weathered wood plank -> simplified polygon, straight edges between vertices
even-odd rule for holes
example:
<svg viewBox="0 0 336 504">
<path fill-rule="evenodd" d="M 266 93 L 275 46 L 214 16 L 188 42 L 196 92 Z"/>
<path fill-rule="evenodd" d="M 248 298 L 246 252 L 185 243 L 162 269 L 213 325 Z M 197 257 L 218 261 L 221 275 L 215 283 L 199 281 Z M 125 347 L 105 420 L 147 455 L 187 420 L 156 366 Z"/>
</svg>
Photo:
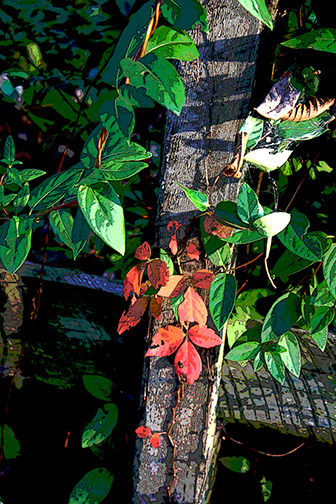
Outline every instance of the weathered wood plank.
<svg viewBox="0 0 336 504">
<path fill-rule="evenodd" d="M 210 31 L 207 36 L 194 29 L 192 36 L 200 52 L 199 61 L 179 64 L 179 70 L 186 87 L 186 103 L 179 118 L 169 113 L 166 127 L 164 157 L 159 204 L 157 243 L 160 247 L 167 247 L 169 238 L 166 228 L 168 221 L 174 218 L 186 226 L 195 212 L 193 206 L 178 186 L 174 185 L 175 180 L 183 185 L 209 193 L 216 177 L 231 159 L 234 151 L 236 135 L 243 119 L 248 113 L 253 82 L 261 28 L 260 24 L 245 11 L 236 0 L 204 0 L 209 19 Z M 150 358 L 145 375 L 143 421 L 154 432 L 169 433 L 161 436 L 161 445 L 157 448 L 152 447 L 148 439 L 138 440 L 134 468 L 134 503 L 145 503 L 149 502 L 204 503 L 208 497 L 218 440 L 216 433 L 216 408 L 223 355 L 223 348 L 212 352 L 197 382 L 184 388 L 184 394 L 177 397 L 178 382 L 171 359 Z M 213 204 L 222 199 L 235 200 L 239 185 L 238 180 L 223 178 L 211 195 Z M 161 326 L 173 322 L 172 312 L 166 309 L 162 315 Z M 155 324 L 151 329 L 152 335 L 159 325 Z"/>
<path fill-rule="evenodd" d="M 225 422 L 242 421 L 258 426 L 262 425 L 274 428 L 284 433 L 305 437 L 313 435 L 320 441 L 335 443 L 336 439 L 336 377 L 335 372 L 336 350 L 336 336 L 330 332 L 328 336 L 328 343 L 325 352 L 321 352 L 310 338 L 300 331 L 298 335 L 302 343 L 303 363 L 301 375 L 297 378 L 287 372 L 285 383 L 281 386 L 265 369 L 255 373 L 252 365 L 248 362 L 241 365 L 232 361 L 224 361 L 222 372 L 222 380 L 218 408 L 220 415 Z"/>
</svg>

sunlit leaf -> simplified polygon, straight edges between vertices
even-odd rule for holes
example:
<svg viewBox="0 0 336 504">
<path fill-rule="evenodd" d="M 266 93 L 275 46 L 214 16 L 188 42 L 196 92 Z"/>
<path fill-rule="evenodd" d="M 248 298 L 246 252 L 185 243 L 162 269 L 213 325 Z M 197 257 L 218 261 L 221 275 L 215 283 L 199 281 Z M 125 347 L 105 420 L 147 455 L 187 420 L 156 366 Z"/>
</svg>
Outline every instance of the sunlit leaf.
<svg viewBox="0 0 336 504">
<path fill-rule="evenodd" d="M 28 205 L 32 211 L 37 211 L 48 208 L 60 201 L 67 193 L 78 181 L 83 171 L 82 169 L 70 169 L 51 176 L 38 186 L 32 191 Z"/>
<path fill-rule="evenodd" d="M 205 348 L 211 348 L 218 345 L 222 344 L 221 338 L 216 334 L 214 330 L 206 326 L 202 326 L 197 324 L 188 329 L 188 335 L 193 343 L 198 346 Z"/>
<path fill-rule="evenodd" d="M 113 475 L 106 469 L 102 467 L 91 470 L 85 476 L 76 484 L 71 493 L 68 504 L 98 504 L 103 501 L 110 491 L 113 480 Z"/>
<path fill-rule="evenodd" d="M 291 211 L 291 218 L 287 227 L 282 231 L 278 235 L 279 240 L 293 253 L 309 261 L 317 261 L 322 259 L 322 249 L 321 244 L 317 237 L 307 234 L 307 230 L 309 226 L 309 221 L 305 215 L 295 210 Z"/>
<path fill-rule="evenodd" d="M 146 88 L 148 95 L 157 102 L 179 115 L 182 109 L 185 99 L 185 94 L 184 85 L 179 75 L 173 65 L 166 60 L 157 57 L 153 54 L 148 54 L 136 62 L 129 58 L 123 59 L 120 63 L 125 76 L 129 78 L 131 84 L 137 87 L 142 87 Z"/>
<path fill-rule="evenodd" d="M 220 331 L 229 317 L 233 309 L 236 296 L 237 285 L 235 277 L 229 274 L 221 273 L 216 275 L 211 284 L 209 295 L 209 309 L 213 320 L 218 331 Z"/>
<path fill-rule="evenodd" d="M 185 32 L 166 26 L 159 26 L 154 32 L 147 43 L 146 54 L 153 53 L 159 57 L 169 59 L 178 59 L 184 61 L 190 61 L 198 58 L 199 54 L 195 45 L 191 38 Z"/>
<path fill-rule="evenodd" d="M 261 236 L 266 237 L 271 237 L 276 235 L 284 229 L 289 223 L 291 219 L 291 214 L 284 212 L 273 212 L 257 219 L 253 223 L 253 227 L 259 232 Z"/>
<path fill-rule="evenodd" d="M 199 210 L 204 211 L 206 210 L 209 204 L 207 195 L 199 191 L 191 189 L 189 189 L 176 182 L 175 182 L 185 193 L 190 200 Z"/>
<path fill-rule="evenodd" d="M 316 306 L 313 310 L 310 317 L 309 326 L 309 333 L 312 335 L 321 331 L 326 327 L 332 322 L 335 316 L 335 309 L 328 306 Z"/>
<path fill-rule="evenodd" d="M 332 53 L 336 53 L 336 28 L 319 28 L 319 29 L 311 31 L 294 38 L 281 43 L 286 47 L 297 49 L 313 49 Z"/>
<path fill-rule="evenodd" d="M 185 376 L 188 384 L 193 384 L 195 380 L 197 380 L 202 370 L 202 363 L 199 354 L 194 346 L 187 338 L 182 344 L 176 353 L 174 362 L 176 373 Z"/>
<path fill-rule="evenodd" d="M 284 383 L 285 379 L 285 367 L 280 353 L 270 352 L 272 351 L 266 351 L 264 354 L 265 362 L 270 373 L 274 378 L 282 384 Z"/>
<path fill-rule="evenodd" d="M 267 502 L 271 496 L 272 488 L 273 486 L 271 481 L 267 480 L 266 480 L 265 476 L 263 476 L 260 482 L 261 484 L 261 490 L 264 502 Z"/>
<path fill-rule="evenodd" d="M 152 447 L 157 448 L 160 446 L 161 442 L 160 433 L 155 433 L 151 436 L 150 441 L 150 443 Z"/>
<path fill-rule="evenodd" d="M 243 7 L 247 10 L 255 17 L 260 21 L 264 23 L 268 28 L 273 29 L 273 22 L 270 14 L 266 7 L 265 0 L 238 0 Z"/>
<path fill-rule="evenodd" d="M 265 342 L 274 338 L 277 339 L 294 325 L 301 313 L 301 306 L 300 299 L 295 293 L 286 293 L 277 299 L 268 312 L 264 320 L 261 336 L 262 341 Z"/>
<path fill-rule="evenodd" d="M 247 133 L 249 136 L 246 147 L 247 149 L 251 149 L 257 145 L 262 136 L 264 125 L 264 120 L 260 118 L 252 117 L 254 116 L 249 115 L 244 122 L 240 129 L 240 133 Z"/>
<path fill-rule="evenodd" d="M 331 293 L 336 300 L 336 244 L 333 244 L 329 250 L 326 254 L 323 259 L 323 269 L 324 277 L 329 288 Z"/>
<path fill-rule="evenodd" d="M 312 337 L 315 342 L 322 352 L 323 351 L 325 350 L 328 338 L 328 326 L 325 326 L 324 328 L 319 331 L 312 334 Z"/>
<path fill-rule="evenodd" d="M 135 432 L 139 438 L 146 438 L 150 436 L 151 435 L 151 431 L 149 427 L 142 425 L 135 430 Z"/>
<path fill-rule="evenodd" d="M 295 106 L 300 96 L 300 91 L 291 85 L 291 76 L 290 72 L 285 72 L 275 84 L 274 84 L 262 103 L 256 108 L 257 112 L 264 117 L 276 120 L 281 118 Z"/>
<path fill-rule="evenodd" d="M 185 333 L 179 328 L 174 326 L 168 325 L 168 326 L 159 328 L 159 331 L 154 336 L 150 347 L 145 355 L 147 357 L 152 356 L 156 356 L 161 357 L 170 355 L 175 352 L 182 342 L 185 337 Z"/>
<path fill-rule="evenodd" d="M 286 332 L 281 336 L 278 343 L 288 351 L 280 353 L 281 358 L 286 367 L 294 376 L 299 377 L 301 369 L 301 356 L 299 344 L 297 339 L 295 335 L 290 332 Z"/>
<path fill-rule="evenodd" d="M 260 343 L 253 341 L 248 342 L 239 344 L 239 338 L 237 342 L 226 355 L 225 358 L 229 360 L 237 361 L 241 361 L 251 359 L 255 357 L 259 351 L 261 347 Z"/>
<path fill-rule="evenodd" d="M 116 404 L 110 403 L 106 403 L 103 408 L 104 409 L 99 408 L 95 416 L 89 424 L 85 428 L 82 434 L 82 448 L 86 448 L 100 443 L 106 439 L 111 433 L 117 422 L 118 416 L 118 409 Z"/>
<path fill-rule="evenodd" d="M 335 299 L 332 295 L 329 289 L 325 280 L 323 280 L 314 290 L 312 293 L 310 300 L 311 305 L 316 306 L 326 306 L 333 307 L 335 304 Z"/>
<path fill-rule="evenodd" d="M 192 287 L 188 287 L 184 294 L 183 293 L 184 298 L 183 302 L 179 305 L 178 310 L 178 314 L 181 324 L 187 321 L 190 322 L 197 322 L 201 325 L 206 325 L 207 318 L 208 314 L 207 309 L 201 297 L 196 292 Z"/>
<path fill-rule="evenodd" d="M 184 292 L 186 290 L 187 286 L 186 278 L 182 275 L 172 275 L 169 279 L 166 285 L 160 288 L 158 292 L 159 295 L 165 297 L 174 298 L 178 296 Z"/>
<path fill-rule="evenodd" d="M 32 233 L 33 219 L 22 216 L 12 216 L 10 220 L 5 222 L 0 228 L 0 258 L 5 269 L 12 275 L 18 270 L 25 260 L 30 250 Z"/>
<path fill-rule="evenodd" d="M 78 203 L 88 224 L 95 233 L 106 243 L 122 255 L 125 253 L 125 227 L 123 210 L 120 201 L 114 188 L 108 182 L 104 182 L 91 185 L 81 184 L 78 189 Z"/>
<path fill-rule="evenodd" d="M 74 220 L 72 216 L 68 211 L 60 209 L 52 212 L 49 215 L 49 221 L 54 232 L 59 239 L 59 240 L 72 249 L 72 235 Z"/>
<path fill-rule="evenodd" d="M 30 193 L 30 191 L 28 183 L 25 183 L 17 194 L 13 202 L 13 210 L 14 210 L 16 214 L 21 212 L 29 201 Z"/>
<path fill-rule="evenodd" d="M 258 198 L 256 194 L 253 190 L 248 184 L 244 182 L 241 186 L 238 194 L 237 203 L 237 209 L 238 215 L 242 221 L 248 224 L 252 223 L 255 220 L 264 215 L 264 211 L 262 207 L 259 202 Z"/>
<path fill-rule="evenodd" d="M 164 261 L 167 265 L 170 274 L 170 278 L 173 275 L 174 271 L 174 265 L 172 260 L 168 254 L 164 249 L 160 248 L 160 259 Z"/>
</svg>

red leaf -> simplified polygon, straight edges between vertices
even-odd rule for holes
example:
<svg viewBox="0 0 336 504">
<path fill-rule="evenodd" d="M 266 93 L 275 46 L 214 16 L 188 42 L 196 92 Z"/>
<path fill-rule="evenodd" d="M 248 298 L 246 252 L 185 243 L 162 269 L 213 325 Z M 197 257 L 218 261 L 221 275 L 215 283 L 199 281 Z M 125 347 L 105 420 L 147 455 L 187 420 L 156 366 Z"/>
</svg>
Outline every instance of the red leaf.
<svg viewBox="0 0 336 504">
<path fill-rule="evenodd" d="M 174 234 L 181 225 L 178 221 L 174 220 L 172 220 L 168 222 L 167 227 L 168 232 L 170 232 L 174 231 Z"/>
<path fill-rule="evenodd" d="M 148 263 L 147 272 L 148 277 L 152 285 L 155 289 L 161 286 L 165 286 L 169 279 L 170 274 L 166 263 L 159 259 L 155 259 Z"/>
<path fill-rule="evenodd" d="M 191 280 L 193 284 L 197 287 L 207 289 L 209 289 L 212 281 L 214 277 L 214 273 L 210 271 L 205 269 L 202 269 L 197 271 L 192 275 Z"/>
<path fill-rule="evenodd" d="M 195 291 L 192 287 L 188 287 L 188 288 L 184 294 L 184 301 L 179 305 L 178 310 L 178 315 L 181 323 L 186 321 L 193 322 L 197 322 L 202 325 L 206 324 L 208 314 L 207 309 L 202 299 Z"/>
<path fill-rule="evenodd" d="M 139 426 L 135 431 L 135 432 L 139 438 L 146 438 L 150 436 L 151 434 L 151 429 L 146 426 Z"/>
<path fill-rule="evenodd" d="M 157 448 L 159 447 L 161 443 L 160 442 L 160 435 L 159 433 L 155 433 L 151 436 L 150 441 L 151 445 L 155 448 Z"/>
<path fill-rule="evenodd" d="M 145 260 L 149 260 L 151 256 L 151 248 L 147 241 L 145 242 L 137 248 L 134 255 L 136 259 L 147 261 Z"/>
<path fill-rule="evenodd" d="M 155 356 L 161 357 L 170 355 L 175 352 L 182 342 L 185 336 L 182 330 L 177 327 L 168 325 L 168 326 L 159 329 L 158 333 L 153 337 L 152 343 L 144 357 Z"/>
<path fill-rule="evenodd" d="M 196 345 L 205 348 L 210 348 L 222 344 L 222 339 L 216 334 L 214 330 L 206 326 L 202 326 L 197 324 L 188 329 L 188 334 L 192 342 Z"/>
<path fill-rule="evenodd" d="M 158 293 L 160 296 L 167 297 L 175 297 L 182 293 L 186 288 L 186 280 L 184 276 L 182 275 L 172 275 L 169 279 L 166 285 L 159 290 Z"/>
<path fill-rule="evenodd" d="M 199 354 L 194 346 L 191 342 L 186 339 L 179 349 L 176 354 L 174 363 L 177 374 L 181 374 L 185 376 L 187 380 L 187 383 L 192 384 L 199 376 L 202 369 L 202 363 Z"/>
<path fill-rule="evenodd" d="M 150 312 L 152 316 L 159 320 L 160 318 L 162 306 L 162 297 L 160 296 L 156 296 L 158 297 L 152 297 L 150 303 Z"/>
<path fill-rule="evenodd" d="M 191 243 L 189 243 L 186 250 L 189 257 L 191 259 L 199 260 L 199 252 L 195 244 Z"/>
<path fill-rule="evenodd" d="M 140 287 L 142 278 L 143 270 L 143 265 L 136 265 L 130 269 L 126 276 L 124 280 L 124 284 L 123 291 L 126 301 L 132 291 L 134 297 L 134 294 L 139 295 L 140 293 Z"/>
<path fill-rule="evenodd" d="M 138 299 L 129 307 L 128 312 L 124 311 L 120 318 L 117 330 L 118 333 L 121 334 L 128 329 L 137 325 L 145 311 L 149 301 L 149 297 L 142 297 Z"/>
<path fill-rule="evenodd" d="M 203 222 L 203 226 L 206 233 L 215 235 L 216 236 L 221 239 L 223 239 L 227 238 L 231 236 L 233 231 L 233 228 L 228 226 L 224 224 L 219 223 L 212 215 L 206 215 Z"/>
<path fill-rule="evenodd" d="M 176 233 L 174 233 L 171 237 L 171 239 L 169 243 L 169 247 L 173 255 L 176 255 L 178 251 L 178 246 L 177 242 Z"/>
</svg>

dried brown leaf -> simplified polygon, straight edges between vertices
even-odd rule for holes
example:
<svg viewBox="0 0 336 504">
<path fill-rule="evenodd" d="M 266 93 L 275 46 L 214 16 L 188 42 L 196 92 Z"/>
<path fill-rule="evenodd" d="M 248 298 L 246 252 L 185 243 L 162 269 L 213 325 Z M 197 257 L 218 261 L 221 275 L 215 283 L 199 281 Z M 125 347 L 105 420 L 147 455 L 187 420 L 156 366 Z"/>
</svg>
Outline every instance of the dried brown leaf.
<svg viewBox="0 0 336 504">
<path fill-rule="evenodd" d="M 324 112 L 330 108 L 334 104 L 335 100 L 334 98 L 326 99 L 317 99 L 316 97 L 312 97 L 307 103 L 303 104 L 299 104 L 287 113 L 280 118 L 283 120 L 294 121 L 298 122 L 308 120 L 316 117 Z"/>
</svg>

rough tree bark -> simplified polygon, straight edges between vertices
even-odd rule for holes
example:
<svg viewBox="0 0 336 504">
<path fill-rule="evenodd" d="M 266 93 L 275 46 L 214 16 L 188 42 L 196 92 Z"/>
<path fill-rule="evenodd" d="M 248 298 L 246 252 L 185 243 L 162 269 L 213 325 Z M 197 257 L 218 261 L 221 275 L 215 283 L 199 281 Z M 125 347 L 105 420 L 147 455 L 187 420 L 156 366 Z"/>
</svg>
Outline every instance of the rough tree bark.
<svg viewBox="0 0 336 504">
<path fill-rule="evenodd" d="M 247 116 L 255 73 L 261 25 L 234 0 L 204 0 L 203 4 L 207 10 L 210 29 L 208 36 L 195 29 L 191 35 L 199 49 L 200 57 L 197 61 L 180 65 L 179 70 L 186 87 L 186 104 L 179 117 L 168 114 L 165 137 L 164 159 L 159 202 L 157 245 L 167 249 L 169 238 L 166 227 L 169 220 L 175 219 L 186 226 L 195 214 L 194 207 L 174 181 L 191 188 L 211 193 L 212 203 L 224 199 L 235 200 L 239 185 L 238 180 L 221 177 L 220 183 L 212 190 L 214 179 L 232 158 L 235 145 L 235 138 L 243 119 Z M 173 365 L 169 359 L 150 358 L 144 374 L 143 421 L 153 432 L 166 432 L 158 448 L 153 448 L 148 439 L 138 440 L 134 469 L 134 503 L 203 503 L 208 501 L 213 478 L 218 442 L 216 431 L 216 409 L 223 356 L 223 344 L 221 349 L 212 352 L 207 362 L 203 359 L 203 372 L 196 382 L 183 388 L 178 383 Z M 173 322 L 173 315 L 167 307 L 161 316 L 160 327 Z M 193 271 L 198 265 L 185 261 L 184 266 Z M 159 324 L 152 324 L 150 331 L 152 336 L 157 329 Z"/>
</svg>

